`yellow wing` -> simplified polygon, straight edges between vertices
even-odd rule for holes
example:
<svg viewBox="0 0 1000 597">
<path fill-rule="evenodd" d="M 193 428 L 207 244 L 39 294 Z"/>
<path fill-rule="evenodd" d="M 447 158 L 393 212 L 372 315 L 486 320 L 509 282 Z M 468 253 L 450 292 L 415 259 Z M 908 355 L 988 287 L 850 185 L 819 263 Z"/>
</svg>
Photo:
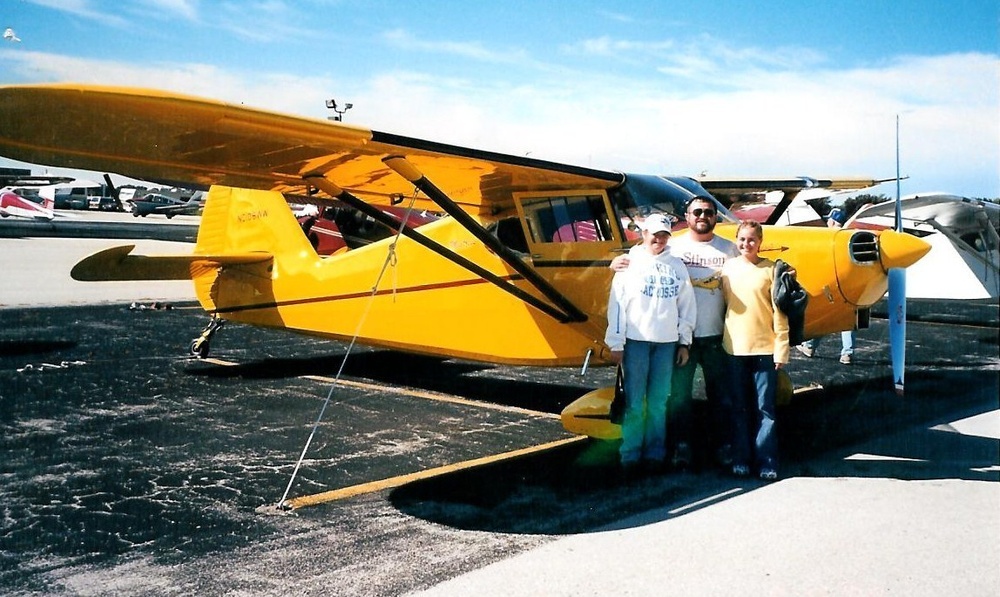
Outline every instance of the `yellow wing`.
<svg viewBox="0 0 1000 597">
<path fill-rule="evenodd" d="M 621 183 L 621 174 L 475 150 L 389 134 L 332 121 L 289 116 L 215 101 L 151 90 L 77 85 L 44 85 L 0 87 L 0 154 L 27 162 L 112 172 L 140 179 L 206 188 L 214 184 L 303 195 L 315 193 L 303 179 L 304 174 L 320 175 L 371 204 L 386 205 L 412 194 L 413 186 L 390 169 L 382 160 L 402 155 L 466 211 L 473 214 L 490 215 L 511 208 L 511 192 L 606 188 Z M 435 204 L 422 197 L 416 209 L 440 209 Z"/>
</svg>

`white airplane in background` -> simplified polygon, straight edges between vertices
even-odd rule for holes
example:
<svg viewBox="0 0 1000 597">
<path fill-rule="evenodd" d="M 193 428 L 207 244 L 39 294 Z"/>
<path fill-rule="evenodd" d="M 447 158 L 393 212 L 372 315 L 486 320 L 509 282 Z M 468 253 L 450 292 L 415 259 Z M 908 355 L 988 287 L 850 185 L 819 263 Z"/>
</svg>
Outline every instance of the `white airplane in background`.
<svg viewBox="0 0 1000 597">
<path fill-rule="evenodd" d="M 1000 204 L 946 194 L 935 193 L 905 196 L 901 201 L 902 218 L 904 231 L 920 238 L 931 245 L 931 250 L 925 257 L 907 271 L 906 298 L 927 299 L 997 299 L 1000 295 Z M 879 230 L 893 227 L 895 208 L 892 201 L 862 207 L 845 224 L 846 228 Z"/>
<path fill-rule="evenodd" d="M 1000 295 L 1000 240 L 997 232 L 1000 228 L 1000 204 L 941 193 L 925 193 L 903 197 L 901 203 L 903 230 L 928 242 L 932 248 L 925 257 L 907 271 L 906 297 L 910 299 L 997 299 Z M 820 202 L 828 204 L 856 194 L 864 189 L 850 189 L 832 193 L 829 188 L 803 189 L 788 202 L 780 191 L 737 198 L 730 211 L 740 219 L 752 219 L 780 226 L 826 226 L 826 219 L 814 206 Z M 844 228 L 880 230 L 894 228 L 895 202 L 887 201 L 862 207 L 845 224 Z"/>
</svg>

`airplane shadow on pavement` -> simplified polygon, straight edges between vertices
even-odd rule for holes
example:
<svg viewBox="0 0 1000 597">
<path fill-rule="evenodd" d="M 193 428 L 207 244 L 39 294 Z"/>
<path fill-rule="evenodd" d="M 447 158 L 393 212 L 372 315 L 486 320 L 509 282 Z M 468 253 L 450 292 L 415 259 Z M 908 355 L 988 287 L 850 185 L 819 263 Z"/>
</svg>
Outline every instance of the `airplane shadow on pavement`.
<svg viewBox="0 0 1000 597">
<path fill-rule="evenodd" d="M 965 371 L 926 371 L 909 379 L 905 399 L 895 396 L 887 377 L 828 387 L 779 410 L 783 477 L 855 477 L 904 479 L 957 479 L 1000 482 L 1000 444 L 994 439 L 949 432 L 940 427 L 952 421 L 997 409 L 998 375 L 996 371 L 971 370 Z M 711 464 L 695 470 L 651 475 L 624 483 L 616 473 L 617 443 L 593 440 L 511 461 L 412 483 L 393 491 L 390 498 L 395 507 L 408 514 L 457 528 L 514 533 L 572 534 L 597 530 L 641 513 L 659 509 L 667 517 L 680 516 L 765 485 L 756 479 L 735 478 Z"/>
<path fill-rule="evenodd" d="M 516 367 L 497 367 L 487 364 L 380 350 L 365 350 L 351 355 L 343 370 L 344 379 L 414 388 L 555 414 L 583 394 L 601 385 L 611 385 L 613 373 L 589 378 L 585 384 L 565 369 L 555 385 L 552 381 L 538 378 L 553 377 L 553 373 L 542 368 Z M 335 378 L 344 358 L 338 347 L 338 354 L 270 358 L 221 367 L 210 362 L 191 361 L 185 372 L 192 375 L 222 378 L 273 379 L 294 378 L 308 375 Z M 492 374 L 498 370 L 509 374 L 500 378 Z"/>
<path fill-rule="evenodd" d="M 942 326 L 912 324 L 906 397 L 896 397 L 888 374 L 885 322 L 877 321 L 860 336 L 853 368 L 837 364 L 835 343 L 828 340 L 827 357 L 793 360 L 789 370 L 798 384 L 814 380 L 821 389 L 804 393 L 779 411 L 783 477 L 853 477 L 998 481 L 998 445 L 996 440 L 931 429 L 936 426 L 997 409 L 996 329 L 963 327 L 947 329 L 960 351 L 940 350 Z M 617 443 L 590 440 L 527 456 L 410 483 L 390 492 L 390 503 L 406 514 L 456 528 L 511 533 L 579 533 L 599 529 L 633 515 L 675 504 L 679 516 L 717 502 L 712 496 L 734 496 L 763 486 L 757 479 L 737 479 L 708 463 L 690 471 L 647 476 L 624 485 L 617 474 Z M 498 366 L 363 348 L 351 355 L 343 374 L 349 378 L 395 386 L 406 386 L 553 413 L 590 389 L 611 383 L 612 370 L 594 369 L 585 380 L 564 369 Z M 322 342 L 304 348 L 300 338 L 294 348 L 282 349 L 283 344 L 252 348 L 249 357 L 236 352 L 237 365 L 224 367 L 193 361 L 184 368 L 189 375 L 222 378 L 279 379 L 310 375 L 334 377 L 342 364 L 343 350 Z M 237 338 L 223 344 L 243 346 Z"/>
</svg>

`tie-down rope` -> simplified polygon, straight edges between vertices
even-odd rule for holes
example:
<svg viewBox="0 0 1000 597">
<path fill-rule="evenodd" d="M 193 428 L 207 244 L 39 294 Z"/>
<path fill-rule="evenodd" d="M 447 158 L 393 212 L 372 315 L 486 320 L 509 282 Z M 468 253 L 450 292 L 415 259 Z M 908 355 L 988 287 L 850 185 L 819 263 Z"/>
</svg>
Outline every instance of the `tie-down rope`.
<svg viewBox="0 0 1000 597">
<path fill-rule="evenodd" d="M 333 395 L 334 390 L 338 383 L 348 359 L 352 351 L 375 298 L 379 285 L 388 267 L 393 266 L 393 292 L 395 296 L 396 284 L 396 271 L 395 267 L 397 263 L 396 246 L 401 235 L 409 220 L 417 193 L 416 189 L 410 199 L 410 203 L 395 237 L 390 245 L 383 265 L 374 283 L 367 303 L 358 323 L 353 336 L 319 413 L 296 464 L 284 493 L 277 505 L 277 509 L 286 510 L 292 509 L 287 499 L 301 466 Z"/>
</svg>

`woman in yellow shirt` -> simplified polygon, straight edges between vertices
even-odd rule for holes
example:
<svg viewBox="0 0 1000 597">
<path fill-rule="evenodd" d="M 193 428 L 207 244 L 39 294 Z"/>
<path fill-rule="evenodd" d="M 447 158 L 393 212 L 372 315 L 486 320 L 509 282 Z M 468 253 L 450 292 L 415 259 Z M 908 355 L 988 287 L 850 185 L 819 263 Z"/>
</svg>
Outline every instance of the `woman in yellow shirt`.
<svg viewBox="0 0 1000 597">
<path fill-rule="evenodd" d="M 736 242 L 740 255 L 727 261 L 721 272 L 726 311 L 722 347 L 730 355 L 733 399 L 733 473 L 740 476 L 749 475 L 751 463 L 755 464 L 762 480 L 772 481 L 777 479 L 778 454 L 775 430 L 775 391 L 777 383 L 777 370 L 789 361 L 788 319 L 774 304 L 772 296 L 775 263 L 758 255 L 763 237 L 763 229 L 759 222 L 747 219 L 738 228 Z"/>
</svg>

